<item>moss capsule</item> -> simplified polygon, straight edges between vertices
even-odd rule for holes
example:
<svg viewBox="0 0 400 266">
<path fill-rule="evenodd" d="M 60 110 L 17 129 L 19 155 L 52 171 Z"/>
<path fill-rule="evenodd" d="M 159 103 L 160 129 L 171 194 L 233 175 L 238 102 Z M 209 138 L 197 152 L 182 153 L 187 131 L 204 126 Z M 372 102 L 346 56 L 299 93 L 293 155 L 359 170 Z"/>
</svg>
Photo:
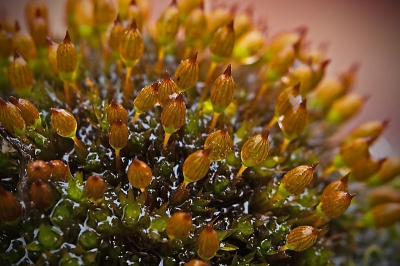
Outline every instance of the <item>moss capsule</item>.
<svg viewBox="0 0 400 266">
<path fill-rule="evenodd" d="M 36 12 L 34 20 L 32 21 L 31 28 L 31 34 L 34 41 L 37 47 L 45 47 L 46 45 L 46 38 L 49 34 L 48 29 L 48 25 L 47 21 L 42 15 L 40 10 L 38 9 Z"/>
<path fill-rule="evenodd" d="M 306 105 L 306 99 L 304 99 L 299 105 L 295 107 L 290 109 L 283 115 L 279 119 L 279 125 L 284 134 L 286 139 L 292 140 L 300 136 L 303 132 L 305 128 L 307 123 L 308 111 Z"/>
<path fill-rule="evenodd" d="M 297 195 L 302 193 L 306 187 L 310 184 L 313 179 L 314 172 L 318 162 L 310 166 L 304 165 L 298 166 L 292 169 L 285 174 L 283 178 L 279 189 L 282 194 L 287 196 L 291 194 L 293 195 Z"/>
<path fill-rule="evenodd" d="M 2 47 L 2 49 L 0 49 L 0 59 L 8 59 L 9 57 L 12 53 L 12 36 L 5 30 L 4 29 L 1 23 L 0 24 L 0 47 Z"/>
<path fill-rule="evenodd" d="M 164 77 L 161 82 L 158 88 L 158 101 L 160 105 L 164 107 L 169 101 L 171 96 L 171 95 L 179 93 L 178 87 L 175 82 L 171 79 L 167 71 L 166 70 Z"/>
<path fill-rule="evenodd" d="M 29 191 L 30 198 L 35 207 L 39 209 L 47 209 L 51 207 L 54 199 L 53 192 L 50 186 L 47 182 L 43 181 L 39 179 L 34 182 L 33 182 Z"/>
<path fill-rule="evenodd" d="M 158 89 L 160 84 L 158 80 L 152 84 L 147 86 L 146 86 L 139 92 L 134 101 L 135 115 L 134 121 L 136 121 L 137 117 L 141 114 L 147 112 L 153 108 L 157 103 L 158 99 Z"/>
<path fill-rule="evenodd" d="M 170 239 L 183 239 L 189 236 L 190 232 L 192 228 L 192 217 L 190 213 L 184 212 L 176 212 L 169 218 L 165 229 L 167 234 Z"/>
<path fill-rule="evenodd" d="M 387 126 L 389 122 L 389 120 L 372 120 L 364 123 L 358 126 L 350 132 L 349 136 L 346 139 L 346 141 L 350 141 L 354 139 L 361 138 L 371 138 L 376 139 L 374 138 L 379 137 Z"/>
<path fill-rule="evenodd" d="M 367 182 L 367 184 L 375 186 L 378 185 L 386 183 L 390 181 L 400 174 L 400 157 L 396 157 L 395 156 L 391 157 L 388 157 L 383 163 L 378 172 L 372 175 Z"/>
<path fill-rule="evenodd" d="M 350 174 L 350 173 L 347 174 L 338 180 L 331 182 L 328 186 L 327 185 L 323 191 L 322 196 L 323 197 L 335 191 L 342 191 L 347 192 L 348 184 L 348 178 Z"/>
<path fill-rule="evenodd" d="M 351 194 L 343 191 L 334 191 L 325 195 L 321 199 L 321 201 L 317 208 L 317 212 L 323 217 L 328 217 L 326 218 L 332 219 L 337 217 L 344 213 L 350 205 L 352 198 L 356 196 L 356 192 Z"/>
<path fill-rule="evenodd" d="M 293 250 L 299 252 L 307 249 L 313 245 L 316 241 L 318 236 L 321 231 L 321 229 L 317 229 L 311 226 L 300 226 L 295 228 L 289 233 L 285 246 L 280 250 L 287 250 L 285 249 Z"/>
<path fill-rule="evenodd" d="M 210 224 L 207 224 L 207 225 L 200 233 L 196 243 L 197 247 L 197 253 L 199 257 L 205 260 L 209 260 L 215 256 L 220 247 L 220 243 L 217 232 L 212 228 Z"/>
<path fill-rule="evenodd" d="M 13 43 L 14 49 L 18 51 L 24 59 L 24 60 L 28 62 L 37 58 L 38 55 L 34 40 L 33 39 L 31 35 L 27 32 L 21 29 L 18 22 L 16 20 L 15 25 L 15 31 L 13 37 Z"/>
<path fill-rule="evenodd" d="M 12 96 L 10 98 L 11 103 L 16 106 L 19 110 L 26 123 L 26 125 L 30 127 L 35 128 L 39 127 L 41 124 L 41 119 L 40 114 L 36 107 L 29 101 L 21 98 L 18 99 Z"/>
<path fill-rule="evenodd" d="M 72 177 L 69 166 L 63 162 L 59 160 L 52 160 L 48 162 L 48 164 L 51 169 L 51 175 L 50 177 L 52 181 L 59 181 L 66 182 L 70 179 L 72 178 Z"/>
<path fill-rule="evenodd" d="M 111 147 L 115 150 L 120 150 L 126 146 L 129 136 L 129 131 L 127 125 L 123 123 L 121 119 L 117 119 L 110 127 L 108 137 L 109 135 L 109 143 Z"/>
<path fill-rule="evenodd" d="M 362 159 L 365 159 L 369 157 L 369 147 L 373 142 L 375 138 L 359 138 L 343 143 L 340 148 L 339 155 L 335 159 L 334 163 L 339 167 L 345 165 L 349 167 L 353 166 Z"/>
<path fill-rule="evenodd" d="M 299 82 L 298 84 L 292 87 L 287 88 L 280 93 L 277 99 L 275 109 L 275 116 L 279 117 L 280 116 L 284 114 L 294 107 L 299 105 L 302 101 L 302 98 L 300 94 L 300 88 L 301 84 Z"/>
<path fill-rule="evenodd" d="M 14 54 L 14 59 L 9 68 L 9 78 L 12 85 L 15 91 L 17 92 L 18 96 L 26 98 L 29 97 L 31 91 L 33 86 L 34 82 L 33 74 L 24 58 L 19 55 L 17 51 Z"/>
<path fill-rule="evenodd" d="M 357 181 L 366 181 L 376 173 L 380 170 L 386 158 L 379 159 L 367 158 L 361 158 L 359 161 L 350 168 L 351 173 L 350 176 L 353 179 Z"/>
<path fill-rule="evenodd" d="M 48 47 L 47 59 L 51 70 L 55 76 L 59 76 L 59 71 L 57 61 L 57 56 L 58 44 L 55 43 L 48 38 L 46 38 Z"/>
<path fill-rule="evenodd" d="M 50 178 L 52 170 L 48 163 L 42 160 L 36 160 L 29 163 L 28 162 L 27 169 L 27 175 L 30 182 L 34 182 L 38 180 L 42 180 L 43 182 L 47 182 Z"/>
<path fill-rule="evenodd" d="M 52 126 L 56 133 L 62 137 L 71 138 L 75 137 L 77 128 L 77 123 L 75 117 L 68 111 L 64 109 L 59 109 L 51 108 L 51 122 Z"/>
<path fill-rule="evenodd" d="M 0 97 L 0 122 L 3 127 L 12 134 L 14 134 L 18 136 L 24 136 L 26 127 L 26 125 L 25 121 L 15 105 L 5 101 Z"/>
<path fill-rule="evenodd" d="M 111 0 L 97 0 L 95 1 L 94 2 L 94 20 L 96 24 L 100 31 L 106 31 L 108 27 L 116 17 L 117 13 L 115 2 Z"/>
<path fill-rule="evenodd" d="M 57 67 L 59 71 L 60 75 L 60 78 L 65 81 L 72 81 L 74 73 L 77 67 L 78 63 L 77 53 L 75 47 L 70 38 L 69 33 L 70 32 L 66 31 L 66 34 L 62 43 L 58 45 L 57 52 Z"/>
<path fill-rule="evenodd" d="M 176 5 L 176 0 L 173 0 L 169 6 L 165 9 L 157 21 L 156 26 L 156 37 L 159 43 L 160 44 L 164 46 L 172 43 L 178 30 L 180 24 L 179 19 L 179 11 Z"/>
<path fill-rule="evenodd" d="M 142 191 L 151 183 L 153 175 L 152 174 L 151 168 L 144 162 L 140 160 L 136 159 L 134 159 L 130 165 L 128 169 L 127 175 L 129 183 L 134 187 L 142 190 Z"/>
<path fill-rule="evenodd" d="M 181 93 L 177 95 L 175 94 L 172 95 L 170 100 L 163 109 L 161 115 L 161 122 L 166 135 L 165 135 L 163 147 L 165 148 L 167 144 L 169 138 L 171 134 L 172 134 L 181 128 L 185 124 L 186 114 L 186 105 L 183 100 L 183 94 Z"/>
<path fill-rule="evenodd" d="M 194 152 L 188 156 L 184 162 L 183 167 L 184 182 L 187 183 L 195 182 L 201 180 L 206 175 L 209 170 L 211 161 L 210 160 L 210 155 L 211 149 L 206 149 L 208 150 L 199 150 Z"/>
<path fill-rule="evenodd" d="M 327 115 L 327 119 L 332 123 L 337 124 L 341 124 L 348 120 L 360 111 L 365 102 L 367 98 L 360 95 L 354 93 L 350 93 L 340 98 L 334 102 Z"/>
<path fill-rule="evenodd" d="M 204 149 L 211 149 L 210 156 L 210 160 L 215 161 L 219 161 L 225 159 L 231 151 L 231 150 L 233 146 L 233 142 L 231 138 L 228 133 L 226 128 L 225 128 L 221 130 L 218 130 L 210 134 L 206 139 L 204 145 Z"/>
<path fill-rule="evenodd" d="M 125 30 L 120 19 L 119 15 L 117 15 L 117 17 L 114 22 L 114 24 L 110 31 L 110 33 L 108 41 L 109 46 L 113 52 L 119 54 L 119 48 L 122 41 L 124 37 L 124 34 Z"/>
<path fill-rule="evenodd" d="M 225 26 L 222 27 L 217 30 L 213 36 L 209 46 L 212 56 L 213 61 L 219 62 L 220 61 L 225 58 L 227 58 L 231 56 L 234 47 L 235 41 L 234 24 L 233 20 Z"/>
<path fill-rule="evenodd" d="M 107 110 L 107 120 L 110 125 L 111 125 L 118 119 L 120 119 L 125 125 L 128 121 L 128 111 L 120 104 L 112 100 Z"/>
<path fill-rule="evenodd" d="M 185 43 L 190 47 L 194 47 L 200 43 L 203 38 L 205 34 L 204 30 L 207 26 L 207 21 L 204 12 L 203 8 L 197 8 L 195 9 L 189 13 L 184 24 L 183 24 L 185 35 Z"/>
<path fill-rule="evenodd" d="M 235 84 L 233 78 L 231 74 L 231 65 L 228 66 L 222 75 L 219 76 L 215 81 L 211 89 L 211 93 L 210 98 L 213 108 L 214 112 L 219 113 L 223 112 L 223 111 L 232 101 L 234 97 L 235 89 Z"/>
<path fill-rule="evenodd" d="M 374 206 L 380 204 L 393 202 L 400 203 L 400 190 L 396 188 L 392 187 L 388 185 L 385 185 L 381 186 L 375 187 L 370 190 L 369 197 L 370 206 Z"/>
<path fill-rule="evenodd" d="M 197 83 L 198 79 L 199 68 L 197 62 L 196 63 L 197 57 L 197 51 L 191 58 L 181 61 L 181 62 L 178 66 L 174 75 L 174 78 L 178 88 L 181 92 L 189 89 L 195 85 Z"/>
<path fill-rule="evenodd" d="M 0 219 L 4 221 L 5 222 L 12 222 L 16 220 L 21 217 L 22 213 L 22 208 L 21 204 L 17 198 L 10 192 L 6 190 L 2 187 L 0 187 Z"/>
<path fill-rule="evenodd" d="M 136 0 L 131 0 L 129 4 L 128 11 L 128 18 L 130 21 L 134 19 L 136 20 L 138 29 L 140 31 L 142 31 L 145 18 L 146 14 L 144 12 L 143 8 L 139 6 Z"/>
<path fill-rule="evenodd" d="M 387 203 L 379 204 L 375 206 L 367 212 L 358 224 L 364 227 L 369 227 L 382 228 L 391 226 L 400 220 L 400 203 L 389 202 L 391 203 Z"/>
<path fill-rule="evenodd" d="M 262 134 L 258 134 L 253 136 L 245 142 L 241 150 L 241 154 L 242 164 L 247 167 L 257 166 L 258 165 L 265 160 L 268 154 L 269 150 L 269 142 L 268 140 L 269 130 Z"/>
<path fill-rule="evenodd" d="M 104 194 L 107 189 L 107 185 L 104 180 L 100 176 L 94 175 L 89 177 L 86 181 L 85 186 L 86 194 L 87 198 L 91 199 L 96 201 L 102 199 L 104 196 Z"/>
<path fill-rule="evenodd" d="M 135 66 L 142 56 L 144 49 L 144 44 L 142 36 L 137 28 L 136 20 L 133 19 L 130 27 L 125 33 L 119 48 L 121 58 L 127 67 L 131 67 Z"/>
<path fill-rule="evenodd" d="M 209 266 L 209 264 L 201 260 L 195 259 L 190 260 L 189 262 L 185 263 L 185 266 Z"/>
</svg>

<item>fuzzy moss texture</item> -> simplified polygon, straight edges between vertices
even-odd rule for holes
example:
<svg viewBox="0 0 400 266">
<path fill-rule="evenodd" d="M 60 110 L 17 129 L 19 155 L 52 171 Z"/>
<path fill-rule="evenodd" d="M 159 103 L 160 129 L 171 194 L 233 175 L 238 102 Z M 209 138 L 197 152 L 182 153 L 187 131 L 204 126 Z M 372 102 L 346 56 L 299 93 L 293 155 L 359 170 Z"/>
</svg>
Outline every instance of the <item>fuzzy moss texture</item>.
<svg viewBox="0 0 400 266">
<path fill-rule="evenodd" d="M 128 1 L 88 0 L 69 0 L 66 6 L 68 30 L 63 40 L 51 40 L 48 35 L 48 9 L 39 1 L 30 1 L 26 9 L 26 20 L 29 31 L 7 25 L 0 26 L 0 139 L 2 146 L 0 158 L 0 265 L 353 265 L 395 265 L 398 260 L 400 207 L 400 158 L 373 159 L 368 149 L 384 130 L 388 121 L 370 121 L 357 127 L 341 140 L 329 138 L 361 109 L 365 99 L 351 90 L 358 66 L 353 66 L 338 77 L 325 77 L 325 70 L 329 63 L 322 52 L 305 45 L 307 28 L 299 28 L 282 32 L 271 38 L 253 23 L 251 12 L 220 7 L 205 11 L 201 0 L 172 1 L 156 22 L 149 19 L 151 8 L 147 0 Z"/>
</svg>

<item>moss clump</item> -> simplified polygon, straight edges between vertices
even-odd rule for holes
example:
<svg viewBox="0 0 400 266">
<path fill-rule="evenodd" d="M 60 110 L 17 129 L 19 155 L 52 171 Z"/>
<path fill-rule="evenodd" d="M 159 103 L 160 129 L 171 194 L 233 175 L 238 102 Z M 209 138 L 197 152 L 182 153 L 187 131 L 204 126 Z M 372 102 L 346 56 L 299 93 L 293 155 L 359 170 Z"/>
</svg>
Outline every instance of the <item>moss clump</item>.
<svg viewBox="0 0 400 266">
<path fill-rule="evenodd" d="M 343 140 L 331 142 L 330 138 L 342 124 L 355 115 L 364 102 L 362 96 L 347 93 L 354 83 L 355 67 L 333 80 L 325 79 L 325 69 L 329 62 L 320 51 L 309 50 L 303 45 L 306 35 L 306 28 L 283 32 L 269 39 L 253 24 L 251 15 L 245 12 L 234 13 L 222 7 L 204 13 L 201 1 L 173 1 L 157 21 L 155 29 L 148 17 L 149 1 L 120 1 L 120 8 L 106 0 L 84 1 L 69 0 L 67 7 L 68 30 L 63 40 L 46 41 L 34 29 L 48 29 L 47 8 L 34 1 L 28 3 L 27 17 L 30 33 L 0 28 L 0 42 L 5 48 L 11 38 L 16 50 L 13 58 L 10 49 L 1 52 L 0 101 L 0 138 L 2 146 L 0 157 L 0 265 L 160 265 L 306 265 L 330 265 L 375 260 L 375 252 L 382 263 L 395 263 L 394 250 L 399 247 L 399 197 L 386 197 L 374 191 L 373 208 L 368 204 L 369 188 L 365 185 L 397 188 L 400 162 L 397 158 L 379 159 L 371 157 L 368 148 L 386 127 L 387 121 L 372 121 L 358 127 Z M 375 227 L 391 227 L 387 230 L 377 231 Z M 16 63 L 23 66 L 16 72 Z"/>
</svg>

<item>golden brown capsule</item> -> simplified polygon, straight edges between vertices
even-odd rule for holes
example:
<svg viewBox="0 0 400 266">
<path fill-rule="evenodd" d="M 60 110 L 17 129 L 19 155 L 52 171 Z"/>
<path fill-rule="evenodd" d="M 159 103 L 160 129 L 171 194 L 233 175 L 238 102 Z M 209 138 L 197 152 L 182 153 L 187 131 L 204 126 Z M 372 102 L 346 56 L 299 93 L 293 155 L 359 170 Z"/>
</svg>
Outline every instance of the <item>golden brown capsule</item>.
<svg viewBox="0 0 400 266">
<path fill-rule="evenodd" d="M 372 143 L 373 143 L 374 139 L 375 138 L 358 138 L 351 141 L 346 142 L 341 145 L 339 153 L 339 157 L 335 158 L 335 164 L 339 166 L 344 165 L 348 166 L 349 167 L 354 166 L 359 160 L 369 158 L 369 148 Z"/>
<path fill-rule="evenodd" d="M 22 207 L 19 201 L 12 193 L 6 190 L 2 187 L 0 187 L 0 219 L 4 221 L 5 222 L 12 222 L 16 220 L 21 217 L 22 213 Z"/>
<path fill-rule="evenodd" d="M 36 160 L 29 163 L 28 162 L 27 169 L 26 168 L 27 172 L 28 179 L 30 182 L 34 182 L 40 179 L 44 182 L 47 182 L 50 178 L 52 171 L 51 167 L 49 164 L 42 160 Z"/>
<path fill-rule="evenodd" d="M 192 228 L 192 217 L 190 213 L 184 212 L 176 212 L 169 218 L 165 229 L 167 234 L 170 239 L 183 239 L 189 236 L 190 232 Z"/>
<path fill-rule="evenodd" d="M 268 140 L 269 130 L 262 134 L 258 134 L 253 136 L 245 142 L 241 150 L 241 156 L 242 164 L 247 167 L 257 166 L 266 159 L 269 151 L 269 142 Z"/>
<path fill-rule="evenodd" d="M 323 61 L 318 64 L 317 68 L 313 67 L 313 73 L 310 89 L 307 93 L 315 89 L 321 81 L 325 75 L 326 68 L 329 64 L 332 61 L 328 59 Z M 304 93 L 303 95 L 305 95 Z"/>
<path fill-rule="evenodd" d="M 396 188 L 386 185 L 382 185 L 384 186 L 379 186 L 371 189 L 369 193 L 369 198 L 370 206 L 374 206 L 380 204 L 388 203 L 393 202 L 400 203 L 400 190 Z"/>
<path fill-rule="evenodd" d="M 136 0 L 131 0 L 128 9 L 128 18 L 130 21 L 134 19 L 136 20 L 138 29 L 140 32 L 142 31 L 145 17 L 145 15 L 143 12 L 142 8 L 137 4 Z"/>
<path fill-rule="evenodd" d="M 267 76 L 267 80 L 275 81 L 276 80 L 281 77 L 288 72 L 289 68 L 292 66 L 295 59 L 295 50 L 293 46 L 289 45 L 284 47 L 273 57 L 271 59 L 268 63 L 268 71 L 266 72 Z M 294 82 L 296 84 L 300 82 L 297 80 Z M 293 85 L 295 84 L 290 84 Z"/>
<path fill-rule="evenodd" d="M 89 37 L 93 33 L 94 27 L 94 0 L 78 0 L 80 1 L 73 0 L 69 0 L 66 7 L 67 13 L 66 11 L 67 16 L 68 28 L 73 32 L 83 37 Z"/>
<path fill-rule="evenodd" d="M 190 260 L 189 262 L 185 263 L 185 266 L 209 266 L 209 264 L 201 260 L 195 259 Z"/>
<path fill-rule="evenodd" d="M 114 123 L 117 119 L 120 119 L 125 125 L 128 121 L 128 111 L 120 104 L 112 100 L 107 110 L 107 120 L 110 125 Z"/>
<path fill-rule="evenodd" d="M 12 35 L 11 35 L 5 30 L 4 29 L 1 23 L 0 24 L 0 47 L 2 47 L 2 49 L 0 49 L 0 59 L 8 59 L 12 52 Z"/>
<path fill-rule="evenodd" d="M 306 96 L 313 88 L 313 75 L 314 75 L 312 67 L 309 63 L 299 63 L 289 74 L 289 80 L 287 85 L 301 84 L 300 89 L 300 91 L 301 95 Z"/>
<path fill-rule="evenodd" d="M 48 38 L 46 38 L 48 47 L 47 59 L 51 70 L 55 76 L 59 76 L 59 72 L 57 62 L 57 54 L 58 44 L 55 43 Z"/>
<path fill-rule="evenodd" d="M 56 133 L 62 137 L 71 138 L 75 137 L 77 128 L 77 123 L 75 117 L 68 111 L 64 109 L 59 109 L 51 108 L 51 122 L 52 126 Z"/>
<path fill-rule="evenodd" d="M 299 82 L 298 84 L 292 87 L 287 88 L 280 93 L 277 99 L 275 109 L 275 116 L 279 117 L 294 107 L 299 105 L 302 101 L 302 98 L 300 94 L 300 88 L 301 84 Z"/>
<path fill-rule="evenodd" d="M 135 116 L 134 120 L 142 113 L 147 112 L 155 106 L 158 100 L 158 89 L 160 84 L 158 80 L 152 84 L 144 87 L 138 94 L 134 101 L 135 112 Z"/>
<path fill-rule="evenodd" d="M 204 12 L 203 8 L 197 8 L 195 9 L 189 13 L 183 25 L 185 34 L 185 41 L 186 45 L 192 47 L 199 43 L 203 38 L 205 34 L 205 30 L 203 30 L 207 28 L 207 21 Z"/>
<path fill-rule="evenodd" d="M 51 175 L 50 177 L 52 181 L 60 181 L 64 182 L 68 181 L 72 177 L 69 166 L 63 162 L 59 160 L 52 160 L 48 162 L 48 164 L 51 169 Z"/>
<path fill-rule="evenodd" d="M 308 111 L 306 105 L 306 99 L 304 99 L 299 105 L 289 110 L 283 115 L 279 118 L 278 122 L 280 127 L 283 132 L 286 139 L 292 140 L 300 136 L 303 132 L 305 128 L 307 123 Z"/>
<path fill-rule="evenodd" d="M 254 11 L 252 7 L 250 7 L 243 11 L 245 12 L 240 12 L 237 14 L 235 14 L 234 32 L 237 40 L 244 35 L 249 32 L 253 31 L 253 23 Z"/>
<path fill-rule="evenodd" d="M 232 53 L 234 47 L 235 41 L 234 25 L 233 20 L 228 24 L 218 29 L 215 33 L 210 43 L 209 47 L 212 54 L 212 60 L 216 62 L 218 62 L 222 61 L 222 59 L 230 57 Z"/>
<path fill-rule="evenodd" d="M 220 247 L 220 243 L 217 232 L 212 228 L 210 224 L 206 224 L 208 225 L 201 231 L 197 240 L 197 253 L 199 257 L 203 259 L 208 260 L 215 256 Z"/>
<path fill-rule="evenodd" d="M 180 0 L 182 1 L 178 1 L 177 6 L 181 16 L 185 16 L 198 7 L 203 4 L 203 0 Z"/>
<path fill-rule="evenodd" d="M 350 205 L 352 198 L 356 196 L 356 193 L 352 193 L 350 194 L 346 192 L 342 191 L 333 191 L 333 192 L 326 194 L 323 198 L 322 196 L 321 201 L 317 208 L 317 212 L 323 217 L 328 217 L 326 218 L 332 219 L 337 217 L 344 213 Z"/>
<path fill-rule="evenodd" d="M 76 69 L 78 64 L 77 53 L 74 45 L 71 40 L 67 29 L 65 37 L 62 43 L 58 45 L 57 52 L 57 67 L 59 71 L 61 79 L 67 81 L 72 81 L 73 79 L 73 75 Z"/>
<path fill-rule="evenodd" d="M 136 159 L 134 159 L 130 165 L 127 172 L 127 177 L 130 184 L 134 187 L 142 190 L 142 191 L 151 183 L 153 175 L 152 174 L 151 168 L 144 162 L 140 160 Z"/>
<path fill-rule="evenodd" d="M 215 81 L 211 89 L 211 93 L 210 98 L 213 108 L 214 112 L 221 113 L 232 101 L 234 97 L 235 89 L 236 87 L 233 78 L 231 74 L 231 65 L 229 64 L 224 73 L 219 76 Z"/>
<path fill-rule="evenodd" d="M 336 100 L 345 95 L 346 91 L 346 90 L 342 82 L 337 78 L 325 78 L 317 87 L 313 93 L 313 98 L 312 105 L 316 107 L 318 107 L 326 111 L 331 107 L 335 100 Z"/>
<path fill-rule="evenodd" d="M 364 104 L 367 98 L 362 96 L 355 93 L 350 93 L 335 101 L 329 111 L 327 115 L 327 120 L 335 124 L 340 124 L 348 120 L 360 111 Z"/>
<path fill-rule="evenodd" d="M 350 177 L 355 180 L 358 181 L 367 181 L 374 174 L 378 172 L 382 166 L 386 158 L 379 159 L 367 158 L 361 158 L 350 169 L 351 173 Z"/>
<path fill-rule="evenodd" d="M 13 43 L 14 49 L 18 51 L 24 59 L 24 60 L 30 62 L 28 61 L 33 60 L 37 58 L 37 50 L 34 41 L 32 37 L 28 32 L 21 30 L 21 29 L 18 22 L 16 20 L 15 25 L 15 32 L 13 36 Z"/>
<path fill-rule="evenodd" d="M 0 97 L 0 122 L 3 127 L 8 131 L 18 136 L 23 136 L 25 133 L 26 124 L 17 107 L 10 103 L 5 101 Z"/>
<path fill-rule="evenodd" d="M 9 78 L 12 85 L 15 91 L 17 92 L 18 96 L 28 98 L 33 86 L 34 80 L 32 72 L 29 67 L 26 61 L 15 50 L 14 55 L 14 59 L 9 68 Z"/>
<path fill-rule="evenodd" d="M 46 45 L 46 38 L 48 35 L 48 25 L 46 20 L 42 15 L 40 10 L 38 9 L 36 12 L 34 20 L 32 21 L 31 28 L 31 34 L 34 41 L 37 47 L 45 47 Z"/>
<path fill-rule="evenodd" d="M 95 201 L 102 199 L 104 196 L 104 194 L 107 189 L 107 185 L 104 180 L 100 176 L 94 175 L 89 177 L 86 181 L 85 186 L 86 195 L 88 199 L 92 199 Z"/>
<path fill-rule="evenodd" d="M 281 249 L 282 251 L 287 249 L 289 250 L 293 250 L 299 252 L 307 249 L 313 245 L 316 241 L 318 236 L 321 231 L 321 229 L 317 229 L 311 226 L 299 226 L 295 228 L 289 233 L 286 243 Z"/>
<path fill-rule="evenodd" d="M 47 181 L 43 181 L 39 179 L 32 183 L 32 184 L 29 191 L 30 199 L 33 204 L 35 208 L 42 209 L 46 209 L 50 207 L 53 203 L 54 198 L 52 189 L 51 188 Z"/>
<path fill-rule="evenodd" d="M 144 49 L 144 44 L 142 36 L 137 28 L 136 20 L 134 18 L 130 27 L 125 33 L 119 48 L 121 58 L 127 67 L 131 67 L 135 66 L 142 56 Z"/>
<path fill-rule="evenodd" d="M 204 149 L 211 149 L 210 156 L 210 160 L 215 161 L 219 161 L 225 159 L 231 151 L 231 150 L 233 146 L 233 142 L 231 138 L 228 133 L 226 128 L 225 128 L 221 130 L 218 130 L 210 134 L 206 139 L 204 145 Z"/>
<path fill-rule="evenodd" d="M 178 93 L 180 94 L 175 94 L 171 95 L 169 102 L 165 105 L 162 111 L 161 116 L 161 122 L 163 126 L 165 132 L 171 134 L 178 130 L 185 124 L 186 114 L 186 106 L 183 100 L 183 93 Z"/>
<path fill-rule="evenodd" d="M 347 174 L 338 180 L 331 182 L 328 186 L 327 185 L 323 191 L 322 196 L 323 197 L 327 195 L 332 192 L 337 191 L 342 191 L 347 192 L 348 184 L 348 178 L 350 174 L 350 173 Z"/>
<path fill-rule="evenodd" d="M 183 92 L 189 89 L 195 85 L 197 83 L 198 79 L 199 68 L 197 62 L 196 63 L 197 57 L 197 51 L 191 58 L 184 60 L 182 60 L 180 64 L 178 66 L 174 75 L 174 78 L 179 91 Z"/>
<path fill-rule="evenodd" d="M 234 19 L 234 10 L 230 10 L 225 7 L 220 6 L 220 7 L 215 8 L 206 13 L 207 27 L 207 31 L 206 29 L 207 34 L 212 36 L 218 29 L 224 26 L 225 26 L 229 23 Z M 211 37 L 206 36 L 209 38 Z"/>
<path fill-rule="evenodd" d="M 109 136 L 109 143 L 111 147 L 115 150 L 120 150 L 126 146 L 129 136 L 129 131 L 127 125 L 123 123 L 121 119 L 117 119 L 111 125 L 108 136 Z"/>
<path fill-rule="evenodd" d="M 253 63 L 259 59 L 262 54 L 262 51 L 265 44 L 265 40 L 264 35 L 261 31 L 257 29 L 252 30 L 247 32 L 242 35 L 237 41 L 234 46 L 233 53 L 233 58 L 244 64 L 249 64 Z M 235 18 L 235 28 L 237 24 L 237 18 Z M 235 30 L 235 36 L 238 36 L 236 30 Z"/>
<path fill-rule="evenodd" d="M 392 202 L 380 204 L 375 206 L 367 212 L 359 223 L 362 227 L 371 227 L 380 228 L 389 227 L 396 223 L 396 222 L 400 221 L 400 203 L 395 203 Z"/>
<path fill-rule="evenodd" d="M 295 44 L 300 42 L 305 37 L 308 30 L 307 27 L 302 26 L 293 30 L 287 31 L 282 31 L 277 34 L 273 36 L 268 45 L 268 52 L 269 56 L 273 56 L 286 46 L 292 46 Z"/>
<path fill-rule="evenodd" d="M 171 95 L 179 93 L 178 87 L 175 82 L 171 79 L 167 71 L 165 71 L 165 75 L 160 84 L 158 87 L 158 100 L 159 104 L 163 107 L 169 102 Z"/>
<path fill-rule="evenodd" d="M 36 107 L 29 101 L 21 98 L 18 99 L 12 96 L 10 98 L 11 103 L 17 107 L 26 123 L 28 127 L 36 128 L 41 125 L 41 119 L 40 114 Z"/>
<path fill-rule="evenodd" d="M 389 120 L 382 120 L 384 121 L 378 120 L 372 120 L 364 123 L 358 126 L 350 132 L 349 136 L 346 139 L 346 141 L 350 141 L 354 139 L 361 138 L 375 138 L 381 135 L 383 131 L 387 126 L 389 122 Z"/>
<path fill-rule="evenodd" d="M 209 149 L 205 149 L 207 150 L 198 150 L 189 155 L 184 162 L 183 167 L 184 182 L 187 183 L 195 182 L 201 180 L 206 175 L 209 170 L 211 161 L 210 158 L 210 154 L 211 150 Z"/>
<path fill-rule="evenodd" d="M 94 18 L 96 25 L 100 30 L 101 31 L 105 31 L 115 18 L 117 14 L 116 6 L 114 1 L 110 0 L 98 0 L 94 1 Z"/>
<path fill-rule="evenodd" d="M 114 24 L 110 31 L 109 40 L 108 38 L 108 43 L 111 49 L 114 53 L 117 52 L 119 52 L 119 48 L 122 41 L 124 37 L 124 34 L 125 30 L 120 19 L 119 15 L 117 15 L 117 17 L 114 22 Z"/>
<path fill-rule="evenodd" d="M 179 11 L 176 5 L 176 0 L 172 0 L 171 4 L 165 9 L 157 21 L 156 26 L 156 36 L 158 43 L 164 46 L 173 42 L 178 30 L 180 24 L 179 17 Z"/>
<path fill-rule="evenodd" d="M 28 1 L 25 7 L 25 19 L 28 25 L 31 32 L 34 25 L 33 25 L 38 12 L 39 12 L 41 16 L 48 25 L 48 12 L 47 5 L 41 0 L 31 0 L 29 1 Z"/>
<path fill-rule="evenodd" d="M 374 186 L 389 182 L 389 181 L 393 179 L 397 176 L 400 175 L 400 157 L 396 157 L 392 156 L 394 157 L 388 157 L 383 163 L 378 172 L 373 175 L 367 182 L 368 185 L 372 185 Z"/>
<path fill-rule="evenodd" d="M 292 169 L 285 174 L 281 182 L 280 189 L 281 194 L 288 196 L 289 194 L 296 195 L 301 194 L 304 190 L 312 181 L 315 169 L 318 164 L 318 162 L 310 166 L 304 165 L 298 166 Z"/>
</svg>

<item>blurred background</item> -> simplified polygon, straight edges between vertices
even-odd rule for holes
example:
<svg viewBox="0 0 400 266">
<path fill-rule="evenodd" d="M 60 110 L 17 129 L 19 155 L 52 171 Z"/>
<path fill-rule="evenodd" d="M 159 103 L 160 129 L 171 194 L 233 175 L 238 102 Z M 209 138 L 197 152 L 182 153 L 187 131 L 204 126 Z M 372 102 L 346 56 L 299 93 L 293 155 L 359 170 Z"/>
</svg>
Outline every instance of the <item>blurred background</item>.
<svg viewBox="0 0 400 266">
<path fill-rule="evenodd" d="M 282 1 L 266 0 L 254 0 L 240 1 L 220 0 L 206 1 L 206 8 L 211 5 L 216 6 L 220 4 L 227 6 L 238 4 L 239 8 L 253 6 L 255 21 L 261 21 L 268 27 L 266 33 L 268 38 L 281 30 L 290 29 L 304 25 L 309 29 L 307 37 L 314 45 L 327 44 L 327 57 L 332 60 L 327 70 L 329 76 L 333 76 L 349 68 L 354 63 L 361 64 L 354 90 L 359 93 L 370 97 L 362 111 L 356 118 L 349 122 L 343 133 L 344 134 L 356 125 L 372 119 L 389 119 L 390 123 L 383 136 L 378 139 L 371 151 L 377 158 L 392 155 L 400 155 L 400 27 L 400 1 L 350 1 L 344 0 L 328 1 L 306 0 L 286 0 Z M 65 0 L 44 0 L 50 8 L 49 18 L 52 22 L 51 26 L 53 36 L 62 36 L 66 29 L 64 21 Z M 23 22 L 24 7 L 28 0 L 0 0 L 0 14 L 1 18 L 9 17 Z M 157 18 L 162 10 L 170 4 L 171 0 L 153 0 L 153 17 Z"/>
</svg>

